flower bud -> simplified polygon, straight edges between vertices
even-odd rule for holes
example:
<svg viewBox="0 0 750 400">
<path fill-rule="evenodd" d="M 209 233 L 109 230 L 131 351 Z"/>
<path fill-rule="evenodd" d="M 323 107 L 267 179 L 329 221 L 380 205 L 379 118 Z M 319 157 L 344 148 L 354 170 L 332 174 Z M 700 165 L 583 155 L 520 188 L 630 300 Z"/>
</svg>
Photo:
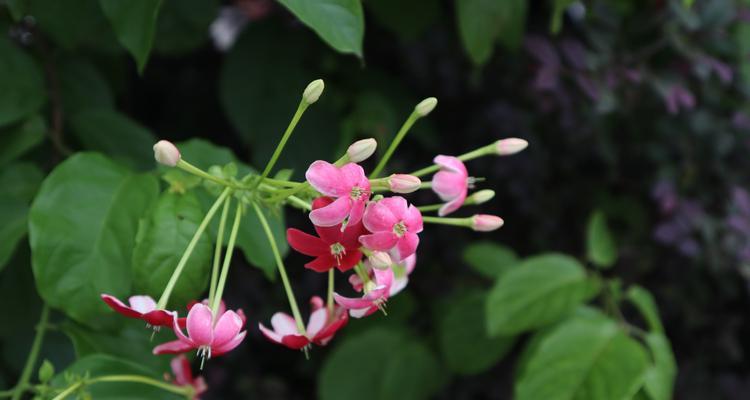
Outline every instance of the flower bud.
<svg viewBox="0 0 750 400">
<path fill-rule="evenodd" d="M 357 141 L 350 145 L 347 150 L 347 155 L 350 162 L 358 163 L 363 161 L 370 157 L 375 151 L 377 147 L 377 143 L 375 139 L 370 138 Z"/>
<path fill-rule="evenodd" d="M 519 152 L 523 150 L 528 146 L 528 142 L 526 140 L 518 138 L 510 138 L 506 139 L 498 140 L 495 144 L 495 153 L 500 156 L 511 155 Z"/>
<path fill-rule="evenodd" d="M 427 115 L 436 107 L 437 103 L 437 99 L 434 97 L 430 97 L 423 100 L 415 106 L 415 111 L 421 118 Z"/>
<path fill-rule="evenodd" d="M 484 189 L 486 190 L 481 190 L 476 192 L 472 194 L 469 198 L 473 204 L 482 204 L 492 199 L 495 195 L 495 191 L 488 189 Z"/>
<path fill-rule="evenodd" d="M 392 174 L 388 179 L 389 188 L 392 192 L 399 193 L 411 193 L 419 189 L 421 184 L 421 180 L 418 177 L 406 174 Z"/>
<path fill-rule="evenodd" d="M 154 152 L 154 156 L 157 162 L 164 165 L 168 166 L 173 167 L 177 165 L 181 158 L 181 154 L 174 144 L 168 141 L 164 140 L 159 140 L 153 147 Z"/>
<path fill-rule="evenodd" d="M 363 288 L 365 293 L 368 293 L 375 289 L 377 286 L 377 284 L 371 280 L 369 280 L 369 281 L 365 283 Z"/>
<path fill-rule="evenodd" d="M 318 100 L 322 93 L 324 89 L 324 83 L 322 79 L 318 79 L 311 82 L 306 88 L 303 93 L 303 97 L 304 101 L 308 104 L 313 104 Z"/>
<path fill-rule="evenodd" d="M 501 227 L 505 223 L 500 217 L 492 215 L 482 214 L 477 214 L 472 217 L 472 229 L 475 231 L 480 231 L 484 232 L 493 231 Z"/>
<path fill-rule="evenodd" d="M 369 263 L 373 268 L 382 269 L 386 269 L 390 267 L 393 263 L 390 256 L 386 252 L 378 251 L 374 251 L 368 258 Z"/>
</svg>

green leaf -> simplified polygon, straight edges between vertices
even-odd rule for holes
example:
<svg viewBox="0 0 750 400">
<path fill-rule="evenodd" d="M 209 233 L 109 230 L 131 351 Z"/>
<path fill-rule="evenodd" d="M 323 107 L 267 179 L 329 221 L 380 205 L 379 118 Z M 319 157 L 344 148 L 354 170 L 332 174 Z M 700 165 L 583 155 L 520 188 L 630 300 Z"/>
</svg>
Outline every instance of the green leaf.
<svg viewBox="0 0 750 400">
<path fill-rule="evenodd" d="M 133 254 L 133 272 L 134 288 L 136 292 L 150 295 L 156 299 L 160 296 L 205 214 L 197 197 L 191 192 L 179 194 L 165 192 L 160 197 L 154 207 L 140 225 Z M 184 306 L 192 299 L 197 299 L 207 286 L 213 249 L 211 240 L 205 232 L 198 242 L 177 283 L 170 299 L 174 309 Z"/>
<path fill-rule="evenodd" d="M 525 25 L 526 11 L 526 0 L 456 0 L 457 13 L 459 33 L 464 47 L 474 64 L 479 65 L 485 64 L 493 53 L 495 42 L 499 40 L 503 45 L 510 49 L 516 49 L 520 45 Z"/>
<path fill-rule="evenodd" d="M 644 390 L 652 400 L 667 400 L 672 399 L 672 393 L 674 381 L 677 372 L 677 368 L 674 356 L 668 339 L 661 333 L 652 332 L 646 335 L 645 342 L 651 353 L 653 362 L 646 371 L 644 386 Z"/>
<path fill-rule="evenodd" d="M 54 1 L 44 0 L 28 0 L 28 13 L 34 16 L 40 30 L 47 34 L 56 44 L 66 50 L 90 49 L 111 54 L 122 54 L 122 48 L 118 45 L 117 40 L 97 0 Z"/>
<path fill-rule="evenodd" d="M 180 55 L 196 49 L 206 43 L 209 38 L 209 27 L 216 17 L 219 9 L 219 0 L 165 0 L 159 13 L 154 44 L 154 50 L 160 53 L 172 55 Z"/>
<path fill-rule="evenodd" d="M 658 333 L 663 333 L 664 329 L 659 315 L 657 306 L 652 295 L 645 289 L 639 286 L 631 286 L 626 293 L 626 297 L 639 311 L 646 321 L 649 330 Z"/>
<path fill-rule="evenodd" d="M 40 169 L 34 165 L 25 163 L 8 165 L 0 174 L 0 187 L 4 188 L 0 196 L 0 271 L 5 267 L 13 254 L 15 249 L 27 232 L 27 222 L 28 206 L 42 179 L 43 175 Z"/>
<path fill-rule="evenodd" d="M 587 258 L 596 266 L 603 269 L 610 268 L 615 263 L 618 254 L 616 245 L 608 227 L 605 215 L 602 211 L 597 210 L 591 214 L 587 226 L 586 244 L 587 250 Z"/>
<path fill-rule="evenodd" d="M 470 375 L 482 372 L 500 360 L 511 349 L 516 339 L 511 336 L 502 336 L 494 338 L 488 338 L 487 333 L 484 311 L 487 294 L 483 292 L 474 292 L 449 301 L 440 322 L 440 339 L 441 349 L 448 368 L 457 373 Z"/>
<path fill-rule="evenodd" d="M 103 108 L 110 109 L 114 107 L 114 96 L 107 80 L 92 63 L 82 58 L 70 58 L 59 61 L 57 67 L 60 83 L 60 94 L 62 103 L 66 116 L 70 116 L 82 110 L 92 108 Z M 100 132 L 100 136 L 108 136 Z"/>
<path fill-rule="evenodd" d="M 486 306 L 488 330 L 491 336 L 502 335 L 513 335 L 528 330 L 541 327 L 565 317 L 585 300 L 592 292 L 583 268 L 574 258 L 560 254 L 545 254 L 526 259 L 516 268 L 510 270 L 499 278 L 489 294 Z"/>
<path fill-rule="evenodd" d="M 321 400 L 340 400 L 356 398 L 360 400 L 399 399 L 408 400 L 429 398 L 436 393 L 441 384 L 442 371 L 438 367 L 438 362 L 428 348 L 418 340 L 408 337 L 405 333 L 394 329 L 384 329 L 380 327 L 349 338 L 334 349 L 325 361 L 318 379 L 318 395 Z"/>
<path fill-rule="evenodd" d="M 542 339 L 529 359 L 526 367 L 516 380 L 514 398 L 518 400 L 543 399 L 547 400 L 590 399 L 628 399 L 635 395 L 643 383 L 644 375 L 648 366 L 648 357 L 642 346 L 619 329 L 615 322 L 605 319 L 585 319 L 575 318 L 557 327 Z"/>
<path fill-rule="evenodd" d="M 109 156 L 130 166 L 142 170 L 148 170 L 153 168 L 155 164 L 152 147 L 157 140 L 150 131 L 127 117 L 113 110 L 102 108 L 92 108 L 76 113 L 71 120 L 71 131 L 87 150 L 103 152 Z"/>
<path fill-rule="evenodd" d="M 148 377 L 163 382 L 163 371 L 153 371 L 138 364 L 104 354 L 93 354 L 78 360 L 64 371 L 56 376 L 51 383 L 52 387 L 59 390 L 69 387 L 71 383 L 66 381 L 66 376 L 85 377 L 95 378 L 100 376 L 113 375 L 136 375 Z M 130 382 L 108 382 L 87 386 L 86 390 L 94 400 L 141 400 L 148 399 L 171 400 L 184 399 L 184 396 L 180 396 L 152 386 Z"/>
<path fill-rule="evenodd" d="M 101 6 L 112 26 L 119 41 L 131 54 L 135 59 L 141 74 L 147 62 L 154 38 L 159 10 L 163 0 L 99 0 Z"/>
<path fill-rule="evenodd" d="M 44 85 L 44 81 L 41 69 L 32 58 L 5 38 L 0 37 L 0 87 L 2 91 L 0 98 L 0 126 L 7 125 L 29 116 L 39 110 L 46 100 L 46 91 Z"/>
<path fill-rule="evenodd" d="M 16 159 L 22 156 L 30 150 L 37 146 L 43 141 L 46 131 L 46 126 L 43 118 L 38 115 L 34 115 L 29 118 L 16 124 L 0 129 L 0 166 L 3 166 Z"/>
<path fill-rule="evenodd" d="M 39 167 L 32 163 L 28 162 L 12 163 L 0 170 L 0 186 L 3 190 L 3 194 L 10 196 L 26 203 L 30 203 L 37 191 L 44 177 L 44 173 Z"/>
<path fill-rule="evenodd" d="M 510 248 L 506 246 L 487 241 L 471 243 L 465 250 L 463 256 L 464 261 L 477 272 L 481 275 L 490 278 L 496 278 L 519 264 L 519 259 L 515 252 Z"/>
<path fill-rule="evenodd" d="M 327 43 L 333 48 L 342 53 L 351 53 L 362 58 L 362 45 L 364 34 L 364 19 L 361 0 L 279 0 L 279 2 L 287 8 L 306 25 L 314 31 Z"/>
<path fill-rule="evenodd" d="M 98 326 L 106 323 L 97 318 L 112 312 L 100 299 L 101 292 L 121 297 L 131 292 L 131 258 L 139 219 L 155 200 L 158 193 L 158 181 L 152 175 L 135 175 L 123 167 L 96 153 L 80 153 L 69 158 L 58 166 L 44 181 L 29 213 L 29 230 L 33 268 L 38 291 L 48 304 L 63 311 L 72 318 L 90 326 Z"/>
<path fill-rule="evenodd" d="M 424 34 L 428 29 L 439 21 L 441 10 L 441 5 L 439 1 L 435 0 L 408 1 L 394 0 L 379 0 L 377 1 L 367 1 L 364 3 L 367 9 L 369 15 L 373 16 L 380 25 L 398 35 L 403 39 L 415 39 Z"/>
</svg>

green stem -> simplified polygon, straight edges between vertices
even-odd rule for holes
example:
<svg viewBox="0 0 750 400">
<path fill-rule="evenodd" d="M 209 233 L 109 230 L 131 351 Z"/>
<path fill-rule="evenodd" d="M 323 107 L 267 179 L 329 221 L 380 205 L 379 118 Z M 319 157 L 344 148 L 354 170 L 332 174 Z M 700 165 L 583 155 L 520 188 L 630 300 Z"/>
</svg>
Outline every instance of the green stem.
<svg viewBox="0 0 750 400">
<path fill-rule="evenodd" d="M 428 216 L 422 216 L 423 222 L 439 224 L 456 226 L 467 227 L 472 227 L 472 217 L 464 218 L 448 218 Z"/>
<path fill-rule="evenodd" d="M 157 309 L 165 309 L 172 291 L 188 260 L 203 233 L 217 211 L 219 207 L 232 190 L 231 188 L 226 188 L 217 199 L 211 207 L 196 231 L 193 237 L 189 243 L 176 268 L 169 280 L 166 287 L 157 304 Z"/>
<path fill-rule="evenodd" d="M 495 148 L 496 144 L 494 142 L 490 144 L 458 156 L 457 158 L 462 161 L 467 161 L 484 156 L 488 155 L 495 154 Z M 441 168 L 437 165 L 433 164 L 409 174 L 418 177 L 432 173 L 437 171 Z"/>
<path fill-rule="evenodd" d="M 36 332 L 29 355 L 28 356 L 19 380 L 13 390 L 12 396 L 12 400 L 20 400 L 25 391 L 36 363 L 43 341 L 46 330 L 46 326 L 49 318 L 49 307 L 44 303 L 39 321 L 36 327 Z"/>
<path fill-rule="evenodd" d="M 294 294 L 288 279 L 284 265 L 273 234 L 264 215 L 257 204 L 253 203 L 254 209 L 260 221 L 271 247 L 288 299 L 299 333 L 303 335 L 306 334 L 304 323 L 302 319 L 295 299 Z"/>
<path fill-rule="evenodd" d="M 241 189 L 242 187 L 234 183 L 215 176 L 210 174 L 195 166 L 182 159 L 178 162 L 177 167 L 185 171 L 208 180 L 215 182 L 224 186 L 231 187 L 237 189 Z"/>
<path fill-rule="evenodd" d="M 311 204 L 295 196 L 289 196 L 287 199 L 291 205 L 295 206 L 304 210 L 310 211 L 312 208 Z"/>
<path fill-rule="evenodd" d="M 83 386 L 93 385 L 97 383 L 116 382 L 128 382 L 146 384 L 163 390 L 190 398 L 195 394 L 194 389 L 190 386 L 179 386 L 144 376 L 134 375 L 108 375 L 86 380 L 78 381 L 56 396 L 53 400 L 62 400 Z"/>
<path fill-rule="evenodd" d="M 432 205 L 419 206 L 418 209 L 419 210 L 423 212 L 437 211 L 438 210 L 444 205 L 442 204 L 430 204 Z"/>
<path fill-rule="evenodd" d="M 68 397 L 67 396 L 71 394 L 81 387 L 85 385 L 83 381 L 79 381 L 70 386 L 53 398 L 53 400 L 63 400 Z"/>
<path fill-rule="evenodd" d="M 241 222 L 242 208 L 242 203 L 238 201 L 235 216 L 226 251 L 222 268 L 221 275 L 217 284 L 217 290 L 211 306 L 215 319 L 223 295 L 223 291 L 225 286 L 232 257 L 239 228 Z"/>
<path fill-rule="evenodd" d="M 303 184 L 303 182 L 297 182 L 282 180 L 275 179 L 266 177 L 264 182 L 278 186 L 287 187 L 295 187 Z"/>
<path fill-rule="evenodd" d="M 230 201 L 230 197 L 227 197 L 224 202 L 217 235 L 212 270 L 209 292 L 209 305 L 212 304 L 215 295 L 221 260 L 221 253 L 223 246 L 223 239 Z"/>
<path fill-rule="evenodd" d="M 262 173 L 260 178 L 256 181 L 251 190 L 256 189 L 259 184 L 268 176 L 278 159 L 285 145 L 304 112 L 307 108 L 310 105 L 303 99 L 299 104 L 297 109 L 294 115 L 270 159 Z"/>
<path fill-rule="evenodd" d="M 382 171 L 392 155 L 406 134 L 412 126 L 420 117 L 414 110 L 401 127 L 388 148 L 386 152 L 368 178 L 377 178 Z"/>
<path fill-rule="evenodd" d="M 354 266 L 354 270 L 355 272 L 363 283 L 363 292 L 366 292 L 366 285 L 370 280 L 369 276 L 363 269 L 363 265 L 361 261 L 360 263 Z"/>
<path fill-rule="evenodd" d="M 332 267 L 329 271 L 328 278 L 327 302 L 327 307 L 329 315 L 329 319 L 333 319 L 334 307 L 333 301 L 334 281 L 334 270 Z"/>
</svg>

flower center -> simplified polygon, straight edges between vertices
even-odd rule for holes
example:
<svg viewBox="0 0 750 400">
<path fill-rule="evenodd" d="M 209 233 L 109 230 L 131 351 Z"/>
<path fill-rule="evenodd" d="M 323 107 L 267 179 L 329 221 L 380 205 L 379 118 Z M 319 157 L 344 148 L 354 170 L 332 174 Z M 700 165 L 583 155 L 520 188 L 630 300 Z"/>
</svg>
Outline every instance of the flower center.
<svg viewBox="0 0 750 400">
<path fill-rule="evenodd" d="M 403 221 L 399 222 L 393 226 L 393 231 L 398 237 L 402 237 L 407 231 L 407 229 Z"/>
<path fill-rule="evenodd" d="M 341 244 L 337 242 L 331 245 L 330 244 L 330 249 L 331 253 L 336 259 L 339 264 L 342 257 L 346 254 L 346 250 L 345 247 Z"/>
<path fill-rule="evenodd" d="M 358 200 L 360 197 L 366 193 L 366 189 L 357 186 L 353 186 L 351 190 L 350 195 L 353 200 Z"/>
</svg>

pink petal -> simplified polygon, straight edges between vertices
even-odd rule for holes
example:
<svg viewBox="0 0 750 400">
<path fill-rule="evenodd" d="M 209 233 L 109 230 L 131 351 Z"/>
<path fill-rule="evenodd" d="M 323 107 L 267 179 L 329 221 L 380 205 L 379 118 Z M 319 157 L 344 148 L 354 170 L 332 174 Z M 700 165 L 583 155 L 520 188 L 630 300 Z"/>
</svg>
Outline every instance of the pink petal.
<svg viewBox="0 0 750 400">
<path fill-rule="evenodd" d="M 407 276 L 402 276 L 404 277 L 394 279 L 394 280 L 390 288 L 389 297 L 395 296 L 397 294 L 403 290 L 407 285 L 409 280 Z"/>
<path fill-rule="evenodd" d="M 243 322 L 239 315 L 230 310 L 223 314 L 219 319 L 214 329 L 214 336 L 212 346 L 221 346 L 234 338 L 242 328 Z"/>
<path fill-rule="evenodd" d="M 356 318 L 360 318 L 371 315 L 379 309 L 375 306 L 371 306 L 373 307 L 359 309 L 355 309 L 349 310 L 349 313 L 351 317 Z"/>
<path fill-rule="evenodd" d="M 246 335 L 247 331 L 242 331 L 232 339 L 224 344 L 220 346 L 214 347 L 211 348 L 212 352 L 212 356 L 219 356 L 224 354 L 232 350 L 238 346 L 244 339 Z"/>
<path fill-rule="evenodd" d="M 434 158 L 434 163 L 438 165 L 442 168 L 458 174 L 463 175 L 468 177 L 468 172 L 464 164 L 461 160 L 456 157 L 450 156 L 439 155 Z"/>
<path fill-rule="evenodd" d="M 416 254 L 414 254 L 404 259 L 405 265 L 405 270 L 407 275 L 411 274 L 414 269 L 415 268 L 417 259 Z"/>
<path fill-rule="evenodd" d="M 310 304 L 312 311 L 315 311 L 324 307 L 324 303 L 321 297 L 317 296 L 312 296 L 310 300 Z"/>
<path fill-rule="evenodd" d="M 129 302 L 130 306 L 133 310 L 137 311 L 143 314 L 156 310 L 157 306 L 155 300 L 149 296 L 143 295 L 137 295 L 129 297 Z"/>
<path fill-rule="evenodd" d="M 115 311 L 127 317 L 134 318 L 141 318 L 141 313 L 124 304 L 124 303 L 115 297 L 107 294 L 101 294 L 102 300 L 111 308 Z"/>
<path fill-rule="evenodd" d="M 423 229 L 423 220 L 422 215 L 418 208 L 413 205 L 410 205 L 405 214 L 404 219 L 404 224 L 406 225 L 408 232 L 415 233 L 420 233 Z"/>
<path fill-rule="evenodd" d="M 366 203 L 369 198 L 369 195 L 364 195 L 357 200 L 352 201 L 352 205 L 349 213 L 349 217 L 348 224 L 357 224 L 362 221 Z"/>
<path fill-rule="evenodd" d="M 327 196 L 338 197 L 348 197 L 350 192 L 351 187 L 347 185 L 341 172 L 336 166 L 325 161 L 317 160 L 310 165 L 305 175 L 309 183 L 319 192 Z"/>
<path fill-rule="evenodd" d="M 395 218 L 396 222 L 402 221 L 404 218 L 408 207 L 408 203 L 404 197 L 398 196 L 391 196 L 393 197 L 388 197 L 381 200 L 378 203 L 385 207 L 389 209 Z"/>
<path fill-rule="evenodd" d="M 306 329 L 307 337 L 314 337 L 326 325 L 328 318 L 328 312 L 326 308 L 319 308 L 311 313 Z"/>
<path fill-rule="evenodd" d="M 282 343 L 282 335 L 281 335 L 274 331 L 266 327 L 261 323 L 259 323 L 258 326 L 259 329 L 266 338 L 273 342 L 280 344 Z"/>
<path fill-rule="evenodd" d="M 278 312 L 273 315 L 271 320 L 271 324 L 275 332 L 282 336 L 288 335 L 299 334 L 294 318 L 287 314 Z"/>
<path fill-rule="evenodd" d="M 360 237 L 360 242 L 366 247 L 373 250 L 383 251 L 387 251 L 394 247 L 398 243 L 399 239 L 396 234 L 391 231 L 386 231 L 384 232 L 378 232 L 368 235 L 364 235 Z"/>
<path fill-rule="evenodd" d="M 394 225 L 400 221 L 393 213 L 390 208 L 385 205 L 387 204 L 382 204 L 386 199 L 376 202 L 371 202 L 367 207 L 364 213 L 363 222 L 364 226 L 371 232 L 392 231 Z"/>
<path fill-rule="evenodd" d="M 213 315 L 210 308 L 200 303 L 198 303 L 191 308 L 187 318 L 187 329 L 190 340 L 195 343 L 198 347 L 211 344 L 213 339 Z"/>
<path fill-rule="evenodd" d="M 177 354 L 186 352 L 190 351 L 196 347 L 192 345 L 181 340 L 176 340 L 161 344 L 157 346 L 153 349 L 153 354 L 159 355 L 162 354 Z"/>
<path fill-rule="evenodd" d="M 415 254 L 417 247 L 419 243 L 419 238 L 417 234 L 408 232 L 398 241 L 396 248 L 397 252 L 397 257 L 398 261 L 404 260 L 406 258 L 414 254 Z"/>
<path fill-rule="evenodd" d="M 315 343 L 322 346 L 327 344 L 333 337 L 337 331 L 345 326 L 348 322 L 348 314 L 345 310 L 341 309 L 337 309 L 335 316 L 334 315 L 335 320 L 319 332 L 312 340 Z"/>
<path fill-rule="evenodd" d="M 316 225 L 326 227 L 334 226 L 342 223 L 344 219 L 348 216 L 352 206 L 352 202 L 349 196 L 341 197 L 329 205 L 325 207 L 311 211 L 309 215 L 310 220 Z"/>
<path fill-rule="evenodd" d="M 462 175 L 446 171 L 440 171 L 433 176 L 432 183 L 432 189 L 443 201 L 447 201 L 451 200 L 467 190 L 468 186 L 468 178 Z"/>
<path fill-rule="evenodd" d="M 438 215 L 442 217 L 447 215 L 459 209 L 463 204 L 466 198 L 467 192 L 468 191 L 464 191 L 464 192 L 452 200 L 442 205 L 438 211 Z"/>
<path fill-rule="evenodd" d="M 360 277 L 356 274 L 353 274 L 349 276 L 348 280 L 349 282 L 352 286 L 355 291 L 360 292 L 362 291 L 363 287 L 363 283 Z"/>
<path fill-rule="evenodd" d="M 385 269 L 373 269 L 374 280 L 378 287 L 383 286 L 390 287 L 394 278 L 394 274 L 392 268 L 387 268 Z"/>
<path fill-rule="evenodd" d="M 179 385 L 185 385 L 192 384 L 193 378 L 192 372 L 189 360 L 183 355 L 173 358 L 170 362 L 170 366 L 175 377 L 175 382 Z"/>
<path fill-rule="evenodd" d="M 290 246 L 295 250 L 303 254 L 310 256 L 317 256 L 329 252 L 329 245 L 319 238 L 306 233 L 298 229 L 292 228 L 287 230 L 287 240 Z"/>
<path fill-rule="evenodd" d="M 369 307 L 373 305 L 373 301 L 360 298 L 350 298 L 342 296 L 334 292 L 334 300 L 341 306 L 346 309 L 358 309 L 365 308 Z"/>
<path fill-rule="evenodd" d="M 361 166 L 355 163 L 348 163 L 343 166 L 339 168 L 340 173 L 343 181 L 346 186 L 350 188 L 356 186 L 362 187 L 367 181 L 365 189 L 369 189 L 369 182 L 367 179 L 363 169 Z"/>
<path fill-rule="evenodd" d="M 194 347 L 198 347 L 190 338 L 183 333 L 181 326 L 183 325 L 187 326 L 187 318 L 173 318 L 173 330 L 175 334 L 179 340 Z M 185 320 L 184 324 L 180 320 Z"/>
</svg>

